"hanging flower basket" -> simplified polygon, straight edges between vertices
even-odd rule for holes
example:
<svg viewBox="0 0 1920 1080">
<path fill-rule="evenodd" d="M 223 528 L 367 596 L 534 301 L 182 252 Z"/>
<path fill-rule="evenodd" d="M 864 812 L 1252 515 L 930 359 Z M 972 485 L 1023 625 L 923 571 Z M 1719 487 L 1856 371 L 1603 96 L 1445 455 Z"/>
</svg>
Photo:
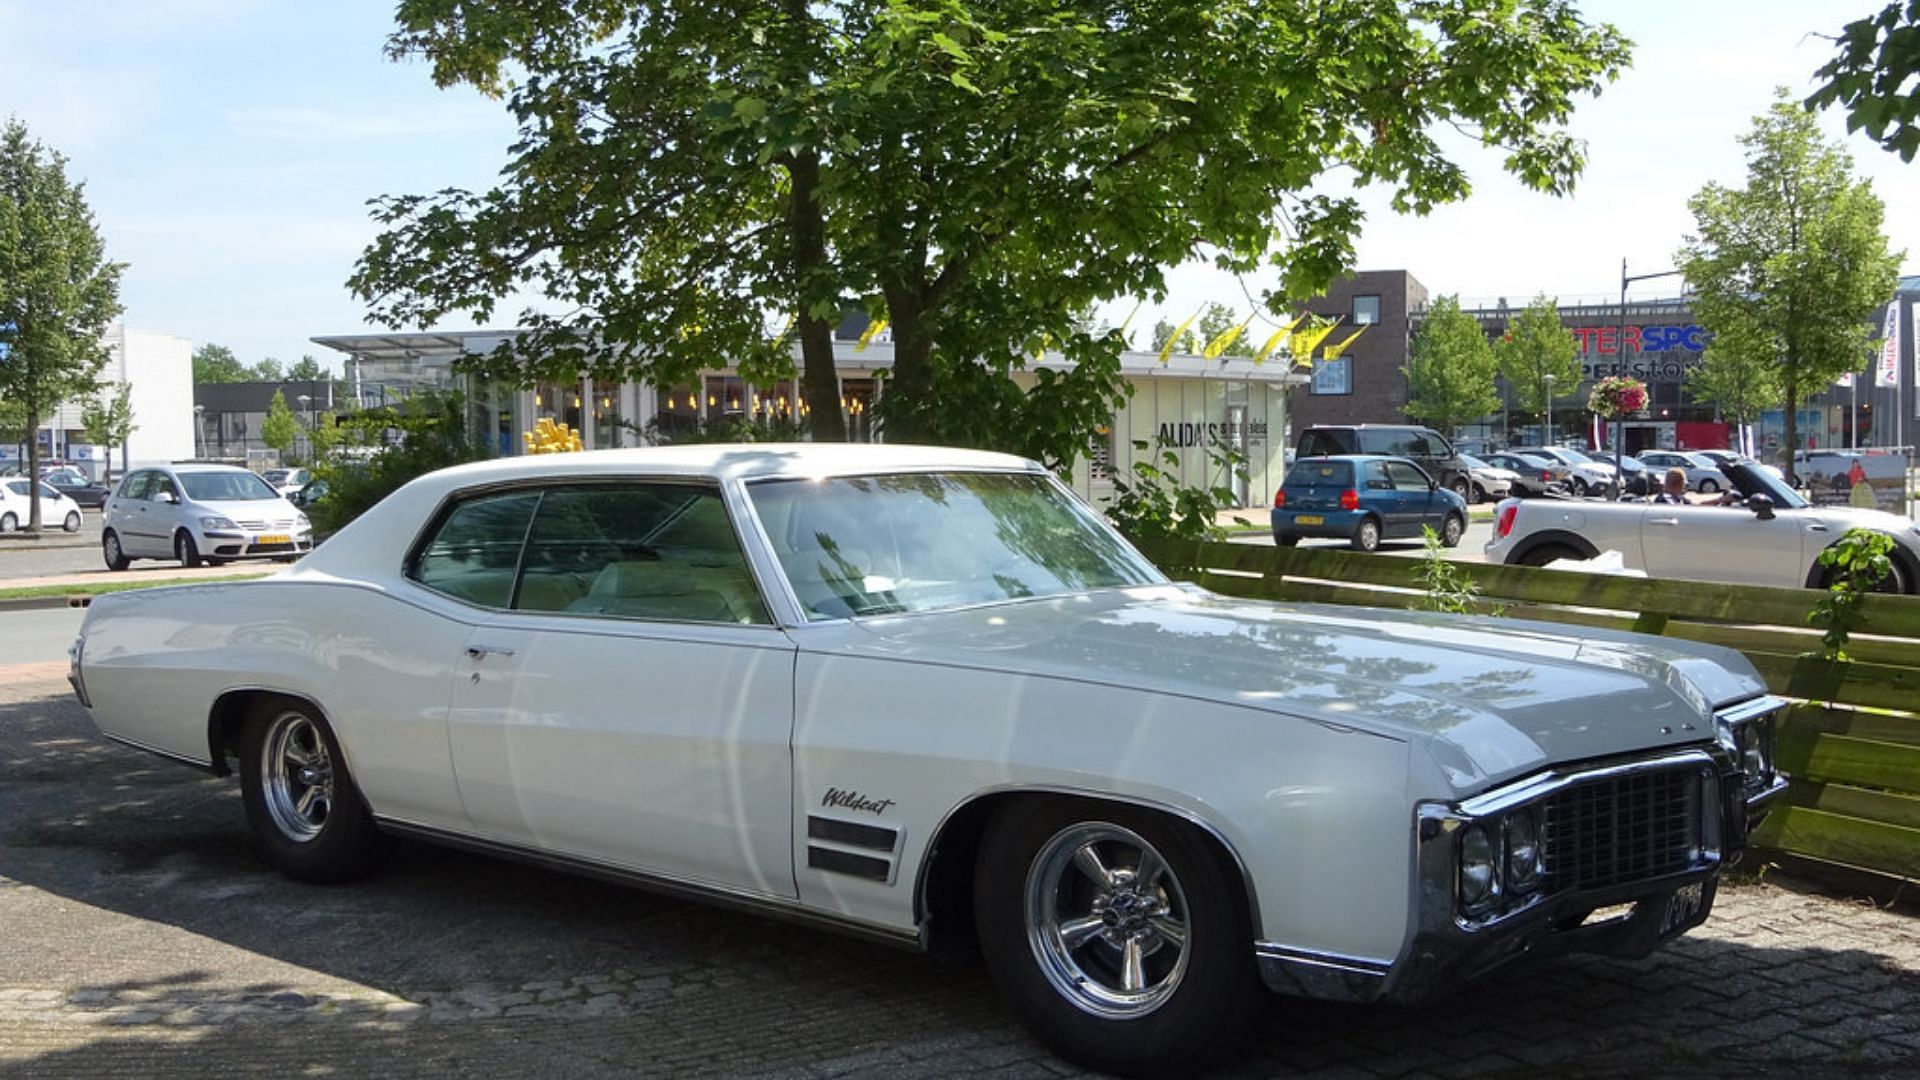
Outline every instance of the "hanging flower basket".
<svg viewBox="0 0 1920 1080">
<path fill-rule="evenodd" d="M 1639 380 L 1628 376 L 1613 376 L 1598 381 L 1593 385 L 1588 402 L 1588 409 L 1601 418 L 1612 419 L 1637 414 L 1645 408 L 1649 399 L 1645 384 Z"/>
</svg>

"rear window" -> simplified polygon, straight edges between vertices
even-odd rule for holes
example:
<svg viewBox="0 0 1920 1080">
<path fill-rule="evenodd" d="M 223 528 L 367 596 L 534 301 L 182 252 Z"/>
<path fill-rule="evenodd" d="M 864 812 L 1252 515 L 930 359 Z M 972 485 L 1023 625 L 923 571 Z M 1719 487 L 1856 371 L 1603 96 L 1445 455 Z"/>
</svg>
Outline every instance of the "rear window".
<svg viewBox="0 0 1920 1080">
<path fill-rule="evenodd" d="M 1302 436 L 1298 449 L 1298 455 L 1302 457 L 1320 456 L 1352 452 L 1351 442 L 1353 433 L 1349 431 L 1329 430 L 1309 430 Z"/>
<path fill-rule="evenodd" d="M 1321 460 L 1300 460 L 1290 469 L 1285 478 L 1284 487 L 1292 488 L 1334 487 L 1344 489 L 1352 487 L 1352 463 L 1347 461 Z"/>
</svg>

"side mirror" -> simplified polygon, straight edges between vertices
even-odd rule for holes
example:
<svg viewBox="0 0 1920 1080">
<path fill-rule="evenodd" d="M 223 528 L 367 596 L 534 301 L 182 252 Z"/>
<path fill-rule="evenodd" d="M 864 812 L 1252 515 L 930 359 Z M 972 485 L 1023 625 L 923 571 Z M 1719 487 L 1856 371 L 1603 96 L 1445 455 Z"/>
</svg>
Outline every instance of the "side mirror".
<svg viewBox="0 0 1920 1080">
<path fill-rule="evenodd" d="M 1764 493 L 1756 493 L 1748 498 L 1746 504 L 1747 508 L 1752 511 L 1758 520 L 1767 521 L 1775 518 L 1774 505 L 1772 498 Z"/>
<path fill-rule="evenodd" d="M 175 504 L 179 501 L 177 497 L 172 491 L 163 491 L 158 493 L 156 497 L 159 502 L 170 504 Z"/>
</svg>

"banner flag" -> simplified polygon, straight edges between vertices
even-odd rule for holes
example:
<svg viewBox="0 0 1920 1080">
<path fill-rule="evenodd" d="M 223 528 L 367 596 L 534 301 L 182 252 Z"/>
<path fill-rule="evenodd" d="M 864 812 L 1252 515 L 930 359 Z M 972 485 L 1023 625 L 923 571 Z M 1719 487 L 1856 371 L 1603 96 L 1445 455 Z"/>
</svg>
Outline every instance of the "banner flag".
<svg viewBox="0 0 1920 1080">
<path fill-rule="evenodd" d="M 1875 387 L 1894 387 L 1899 385 L 1899 306 L 1897 302 L 1890 302 L 1885 315 L 1882 338 L 1876 363 Z"/>
</svg>

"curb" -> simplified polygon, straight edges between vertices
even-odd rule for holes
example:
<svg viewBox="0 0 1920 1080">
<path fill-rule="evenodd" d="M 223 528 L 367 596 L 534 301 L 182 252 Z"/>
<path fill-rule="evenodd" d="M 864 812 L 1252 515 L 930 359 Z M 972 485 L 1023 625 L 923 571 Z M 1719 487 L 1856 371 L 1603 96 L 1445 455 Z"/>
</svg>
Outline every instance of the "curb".
<svg viewBox="0 0 1920 1080">
<path fill-rule="evenodd" d="M 0 612 L 20 610 L 39 610 L 63 608 L 84 608 L 89 606 L 94 595 L 77 593 L 53 596 L 10 599 L 0 599 Z"/>
</svg>

